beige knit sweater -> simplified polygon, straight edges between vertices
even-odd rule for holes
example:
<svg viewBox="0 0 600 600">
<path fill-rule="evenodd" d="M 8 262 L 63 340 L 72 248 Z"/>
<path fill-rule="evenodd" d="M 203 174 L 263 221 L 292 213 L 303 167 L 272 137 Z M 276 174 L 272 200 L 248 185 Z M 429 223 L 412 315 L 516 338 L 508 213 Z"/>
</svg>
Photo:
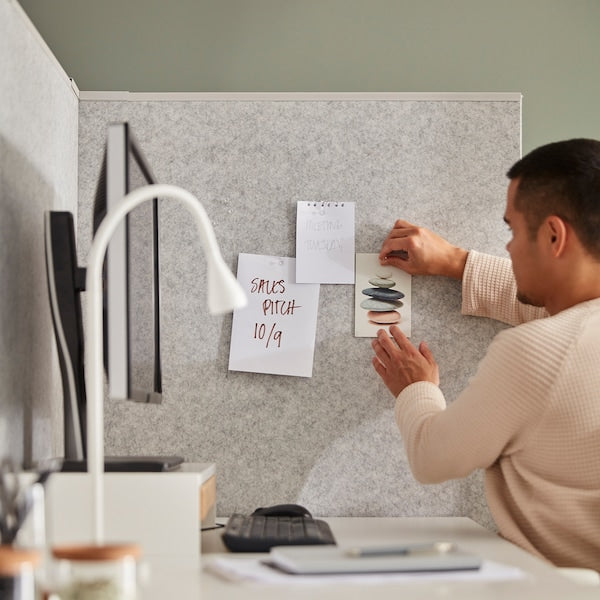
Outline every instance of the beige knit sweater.
<svg viewBox="0 0 600 600">
<path fill-rule="evenodd" d="M 463 278 L 463 313 L 494 318 L 517 326 L 501 332 L 493 340 L 476 373 L 460 396 L 447 405 L 441 390 L 429 382 L 415 383 L 404 390 L 396 400 L 396 417 L 414 475 L 422 483 L 433 483 L 465 476 L 477 468 L 484 468 L 486 498 L 501 535 L 527 550 L 560 566 L 590 567 L 600 571 L 600 299 L 585 302 L 550 317 L 542 310 L 524 306 L 516 301 L 514 280 L 509 260 L 470 252 Z"/>
</svg>

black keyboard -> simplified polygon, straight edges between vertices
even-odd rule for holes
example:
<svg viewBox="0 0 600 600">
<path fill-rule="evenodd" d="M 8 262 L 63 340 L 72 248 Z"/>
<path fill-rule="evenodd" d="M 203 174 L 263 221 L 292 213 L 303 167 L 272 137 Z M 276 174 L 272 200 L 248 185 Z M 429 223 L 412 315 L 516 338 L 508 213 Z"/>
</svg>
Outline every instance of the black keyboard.
<svg viewBox="0 0 600 600">
<path fill-rule="evenodd" d="M 284 516 L 244 515 L 236 513 L 229 518 L 222 536 L 224 544 L 232 552 L 268 552 L 273 546 L 292 545 L 309 545 L 336 544 L 335 540 L 328 524 L 324 521 L 307 516 Z"/>
</svg>

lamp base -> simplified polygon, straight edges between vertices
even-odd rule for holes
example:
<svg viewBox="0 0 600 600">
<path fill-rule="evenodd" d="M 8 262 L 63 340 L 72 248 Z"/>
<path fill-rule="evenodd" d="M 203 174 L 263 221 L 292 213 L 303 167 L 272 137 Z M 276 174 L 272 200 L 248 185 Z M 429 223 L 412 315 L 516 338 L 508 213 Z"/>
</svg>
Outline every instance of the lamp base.
<svg viewBox="0 0 600 600">
<path fill-rule="evenodd" d="M 216 512 L 216 465 L 212 463 L 184 463 L 170 472 L 104 473 L 105 543 L 113 543 L 128 540 L 139 544 L 145 556 L 172 556 L 200 558 L 201 528 L 213 525 Z M 86 473 L 53 473 L 46 485 L 46 509 L 47 543 L 49 547 L 68 544 L 85 544 L 93 540 L 92 529 L 93 496 L 90 476 Z"/>
</svg>

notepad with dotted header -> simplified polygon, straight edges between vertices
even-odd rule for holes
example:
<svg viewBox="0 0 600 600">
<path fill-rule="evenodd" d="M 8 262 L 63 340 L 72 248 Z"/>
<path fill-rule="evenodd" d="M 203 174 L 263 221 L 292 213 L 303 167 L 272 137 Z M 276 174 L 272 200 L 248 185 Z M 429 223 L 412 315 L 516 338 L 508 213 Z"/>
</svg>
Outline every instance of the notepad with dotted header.
<svg viewBox="0 0 600 600">
<path fill-rule="evenodd" d="M 298 201 L 297 206 L 296 245 L 296 283 L 354 284 L 355 221 L 355 202 L 322 202 Z"/>
</svg>

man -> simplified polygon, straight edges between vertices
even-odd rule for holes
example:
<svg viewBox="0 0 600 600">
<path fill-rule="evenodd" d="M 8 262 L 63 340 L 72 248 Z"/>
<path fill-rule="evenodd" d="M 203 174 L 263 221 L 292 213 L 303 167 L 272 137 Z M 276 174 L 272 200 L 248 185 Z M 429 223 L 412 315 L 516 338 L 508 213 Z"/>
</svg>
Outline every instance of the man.
<svg viewBox="0 0 600 600">
<path fill-rule="evenodd" d="M 496 335 L 469 386 L 448 406 L 439 387 L 438 367 L 426 343 L 414 348 L 397 326 L 380 332 L 373 342 L 373 366 L 396 399 L 395 412 L 413 474 L 422 483 L 433 483 L 465 476 L 477 468 L 484 468 L 486 499 L 501 535 L 529 551 L 563 567 L 586 567 L 600 570 L 600 141 L 579 139 L 542 146 L 521 159 L 508 171 L 509 184 L 504 218 L 513 235 L 507 246 L 511 261 L 458 248 L 428 230 L 398 220 L 381 247 L 380 261 L 414 274 L 441 275 L 462 279 L 462 313 L 490 317 L 516 326 Z"/>
</svg>

